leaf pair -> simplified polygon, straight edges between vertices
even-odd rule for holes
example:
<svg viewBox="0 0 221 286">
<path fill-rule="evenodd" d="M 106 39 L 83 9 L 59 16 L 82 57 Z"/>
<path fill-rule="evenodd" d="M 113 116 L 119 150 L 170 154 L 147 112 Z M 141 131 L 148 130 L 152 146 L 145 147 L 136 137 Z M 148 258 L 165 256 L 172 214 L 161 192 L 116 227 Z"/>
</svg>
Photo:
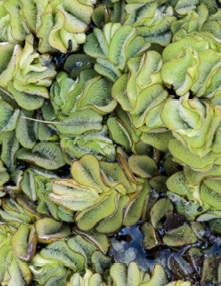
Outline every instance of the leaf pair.
<svg viewBox="0 0 221 286">
<path fill-rule="evenodd" d="M 110 259 L 98 252 L 96 247 L 94 244 L 78 235 L 65 241 L 61 240 L 51 243 L 45 248 L 40 251 L 40 253 L 35 256 L 33 260 L 33 264 L 30 268 L 34 276 L 34 279 L 38 281 L 39 284 L 43 284 L 47 282 L 48 285 L 52 285 L 54 281 L 54 277 L 56 274 L 57 279 L 64 281 L 71 273 L 76 272 L 80 272 L 89 266 L 93 265 L 95 271 L 102 272 L 98 265 L 102 265 L 103 269 L 109 266 Z M 75 274 L 71 280 L 70 284 L 79 279 L 79 274 Z M 57 283 L 61 283 L 60 281 Z"/>
<path fill-rule="evenodd" d="M 146 42 L 163 46 L 167 46 L 170 42 L 172 35 L 171 29 L 170 27 L 172 22 L 177 19 L 174 16 L 172 7 L 163 2 L 157 1 L 141 1 L 137 2 L 132 0 L 133 1 L 127 1 L 126 10 L 126 17 L 125 24 L 133 25 L 136 29 L 138 36 L 142 36 Z"/>
<path fill-rule="evenodd" d="M 52 62 L 52 58 L 47 54 L 41 55 L 37 53 L 34 47 L 34 39 L 33 35 L 27 35 L 24 48 L 18 44 L 14 45 L 10 43 L 1 43 L 0 48 L 2 60 L 0 71 L 0 85 L 10 93 L 14 98 L 18 105 L 27 110 L 34 110 L 42 106 L 44 99 L 49 97 L 48 90 L 47 88 L 51 85 L 53 79 L 56 75 L 54 64 Z"/>
<path fill-rule="evenodd" d="M 108 79 L 113 82 L 117 80 L 125 69 L 128 59 L 136 55 L 141 54 L 150 46 L 146 43 L 143 38 L 136 36 L 136 29 L 128 25 L 124 25 L 109 23 L 104 26 L 103 31 L 95 27 L 94 32 L 88 35 L 87 42 L 84 46 L 85 53 L 93 58 L 96 58 L 97 62 L 94 67 L 95 71 Z"/>
<path fill-rule="evenodd" d="M 165 48 L 162 55 L 164 62 L 161 73 L 162 78 L 166 85 L 169 87 L 173 86 L 177 95 L 182 96 L 191 90 L 196 97 L 205 97 L 212 98 L 219 94 L 219 83 L 218 76 L 219 78 L 221 60 L 219 52 L 220 50 L 220 43 L 211 36 L 210 34 L 202 32 L 192 32 L 182 37 L 177 37 L 174 43 L 172 43 Z"/>
<path fill-rule="evenodd" d="M 183 172 L 177 172 L 169 178 L 167 182 L 167 186 L 170 191 L 170 198 L 174 201 L 178 208 L 178 211 L 191 219 L 194 219 L 202 213 L 207 211 L 208 209 L 216 211 L 221 211 L 220 188 L 220 181 L 218 180 L 207 178 L 203 179 L 196 185 L 186 183 L 186 178 Z M 187 203 L 185 199 L 186 198 L 191 202 Z M 173 197 L 172 193 L 179 195 Z"/>
<path fill-rule="evenodd" d="M 132 225 L 140 218 L 146 196 L 150 190 L 148 182 L 144 182 L 144 178 L 141 183 L 136 180 L 130 169 L 126 170 L 122 169 L 117 163 L 108 163 L 101 161 L 99 162 L 93 155 L 84 155 L 80 160 L 73 163 L 71 171 L 74 179 L 60 179 L 52 181 L 52 192 L 48 195 L 51 201 L 68 209 L 74 211 L 79 211 L 76 215 L 75 220 L 79 228 L 83 230 L 88 230 L 94 227 L 101 233 L 111 233 L 115 231 L 120 227 L 122 223 L 127 226 Z M 145 178 L 150 174 L 144 173 L 145 165 L 136 171 Z M 135 169 L 136 158 L 131 159 L 130 163 Z M 153 166 L 153 172 L 157 172 L 153 162 L 152 162 Z M 148 163 L 152 159 L 144 158 L 144 164 L 146 159 Z M 122 214 L 125 207 L 125 215 Z"/>
<path fill-rule="evenodd" d="M 176 138 L 184 144 L 182 152 L 178 152 L 178 148 L 181 148 L 181 144 L 172 139 L 169 145 L 169 149 L 173 156 L 181 162 L 182 161 L 194 169 L 209 170 L 214 162 L 219 158 L 219 144 L 220 140 L 219 135 L 220 131 L 220 111 L 218 106 L 214 106 L 208 102 L 195 98 L 190 100 L 187 95 L 180 98 L 180 100 L 167 100 L 163 108 L 161 116 L 164 123 L 172 132 L 175 138 Z M 189 157 L 192 157 L 192 161 L 188 163 Z"/>
<path fill-rule="evenodd" d="M 0 273 L 0 283 L 16 283 L 19 285 L 24 286 L 31 283 L 32 279 L 32 275 L 27 263 L 26 262 L 31 260 L 35 254 L 36 248 L 36 234 L 34 228 L 21 224 L 16 233 L 12 230 L 6 225 L 2 224 L 0 228 L 0 262 L 1 266 Z"/>
<path fill-rule="evenodd" d="M 88 28 L 93 12 L 93 1 L 88 0 L 84 2 L 76 0 L 66 1 L 68 0 L 51 0 L 46 2 L 42 0 L 38 1 L 34 0 L 11 0 L 9 1 L 0 1 L 1 16 L 0 17 L 1 22 L 0 27 L 1 27 L 0 40 L 2 41 L 14 43 L 20 43 L 25 40 L 26 36 L 32 33 L 36 35 L 39 39 L 38 50 L 42 53 L 52 52 L 58 50 L 63 53 L 66 53 L 70 48 L 70 51 L 75 51 L 78 47 L 78 45 L 84 43 L 86 40 L 85 32 Z"/>
</svg>

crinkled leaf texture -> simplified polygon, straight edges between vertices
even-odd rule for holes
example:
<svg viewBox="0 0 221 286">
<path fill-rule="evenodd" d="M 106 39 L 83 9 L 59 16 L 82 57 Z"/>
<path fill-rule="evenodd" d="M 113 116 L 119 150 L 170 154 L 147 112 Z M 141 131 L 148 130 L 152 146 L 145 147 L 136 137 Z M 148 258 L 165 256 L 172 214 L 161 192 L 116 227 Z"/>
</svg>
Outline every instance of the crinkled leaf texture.
<svg viewBox="0 0 221 286">
<path fill-rule="evenodd" d="M 86 37 L 85 33 L 90 23 L 93 12 L 93 5 L 96 1 L 86 0 L 88 1 L 73 0 L 69 1 L 65 0 L 52 0 L 48 1 L 38 0 L 12 0 L 8 1 L 0 1 L 0 7 L 1 11 L 0 18 L 0 28 L 1 26 L 0 40 L 13 43 L 20 43 L 25 40 L 26 36 L 31 33 L 35 34 L 39 40 L 38 49 L 41 53 L 53 52 L 57 50 L 65 54 L 68 50 L 73 51 L 77 50 L 78 46 L 86 41 Z"/>
<path fill-rule="evenodd" d="M 94 155 L 85 155 L 79 160 L 74 162 L 71 170 L 73 179 L 57 179 L 52 182 L 52 191 L 49 195 L 49 199 L 54 203 L 59 205 L 69 210 L 77 212 L 75 217 L 78 227 L 82 230 L 86 231 L 94 227 L 101 233 L 111 233 L 120 228 L 122 224 L 126 226 L 130 226 L 137 222 L 141 215 L 147 195 L 150 190 L 149 183 L 142 178 L 140 183 L 132 174 L 130 169 L 123 169 L 116 163 L 99 162 Z M 153 165 L 153 170 L 150 176 L 156 172 L 156 167 L 149 157 L 144 156 L 144 160 L 149 160 Z M 143 176 L 142 168 L 138 174 Z"/>
</svg>

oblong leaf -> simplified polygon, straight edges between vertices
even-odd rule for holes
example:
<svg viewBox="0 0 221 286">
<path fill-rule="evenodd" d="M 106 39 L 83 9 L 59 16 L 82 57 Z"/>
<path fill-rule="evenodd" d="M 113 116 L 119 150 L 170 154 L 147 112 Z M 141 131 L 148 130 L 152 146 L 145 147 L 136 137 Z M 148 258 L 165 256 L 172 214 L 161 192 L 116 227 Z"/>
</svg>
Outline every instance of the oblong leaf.
<svg viewBox="0 0 221 286">
<path fill-rule="evenodd" d="M 103 129 L 102 128 L 102 124 L 101 126 L 102 118 L 97 112 L 92 109 L 88 108 L 90 109 L 80 110 L 73 113 L 67 118 L 63 120 L 62 120 L 60 124 L 55 124 L 55 125 L 59 131 L 63 134 L 72 134 L 76 135 L 81 134 L 85 132 L 93 130 L 94 131 Z"/>
<path fill-rule="evenodd" d="M 32 150 L 27 149 L 23 148 L 18 151 L 17 154 L 17 158 L 21 160 L 26 161 L 33 164 L 44 168 L 48 170 L 54 170 L 59 168 L 65 165 L 65 162 L 60 147 L 55 144 L 51 143 L 46 143 L 42 142 L 37 144 L 36 144 Z"/>
</svg>

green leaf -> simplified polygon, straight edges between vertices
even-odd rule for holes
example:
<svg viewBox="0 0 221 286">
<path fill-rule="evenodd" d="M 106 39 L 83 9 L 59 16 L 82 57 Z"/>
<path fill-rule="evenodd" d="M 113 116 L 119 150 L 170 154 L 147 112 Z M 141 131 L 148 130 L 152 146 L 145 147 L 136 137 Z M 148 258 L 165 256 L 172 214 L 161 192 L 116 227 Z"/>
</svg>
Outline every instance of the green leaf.
<svg viewBox="0 0 221 286">
<path fill-rule="evenodd" d="M 177 195 L 176 194 L 171 192 L 167 192 L 168 197 L 175 205 L 178 213 L 185 216 L 188 221 L 190 221 L 195 220 L 197 216 L 198 216 L 202 213 L 208 210 L 208 205 L 203 204 L 201 200 L 199 198 L 199 193 L 197 189 L 196 194 L 197 196 L 198 194 L 198 198 L 191 199 L 191 201 L 187 198 L 183 196 Z"/>
<path fill-rule="evenodd" d="M 150 223 L 147 222 L 142 225 L 142 231 L 144 235 L 143 242 L 144 247 L 148 250 L 153 248 L 161 244 L 161 242 L 158 235 L 156 231 Z"/>
<path fill-rule="evenodd" d="M 19 228 L 17 232 L 12 228 L 2 224 L 0 228 L 0 266 L 1 264 L 0 273 L 0 284 L 16 284 L 20 286 L 24 286 L 32 282 L 32 275 L 27 263 L 21 260 L 30 260 L 33 254 L 33 250 L 35 251 L 36 242 L 34 240 L 33 233 L 29 235 L 29 227 L 24 225 L 18 226 Z M 32 245 L 28 245 L 28 239 Z M 27 254 L 27 249 L 31 252 Z"/>
<path fill-rule="evenodd" d="M 57 205 L 48 199 L 51 192 L 51 179 L 49 180 L 41 176 L 37 176 L 36 179 L 37 186 L 38 190 L 37 189 L 39 204 L 37 208 L 38 212 L 44 215 L 51 216 L 56 219 L 58 220 L 62 220 L 68 222 L 72 222 L 73 220 L 73 212 L 64 208 L 61 206 Z M 56 178 L 58 176 L 51 176 L 52 178 Z"/>
<path fill-rule="evenodd" d="M 128 203 L 129 199 L 127 196 L 121 196 L 119 195 L 117 199 L 116 208 L 114 214 L 110 217 L 103 219 L 96 228 L 97 231 L 101 233 L 107 233 L 105 234 L 112 233 L 113 233 L 118 230 L 122 226 L 123 216 L 123 210 L 127 203 Z M 100 271 L 95 270 L 98 272 Z"/>
<path fill-rule="evenodd" d="M 91 206 L 96 203 L 99 199 L 99 196 L 95 189 L 82 185 L 78 184 L 76 181 L 68 179 L 57 179 L 52 182 L 52 191 L 54 192 L 49 194 L 49 199 L 53 202 L 64 207 L 73 211 L 81 211 Z"/>
<path fill-rule="evenodd" d="M 16 46 L 14 45 L 15 44 L 3 42 L 5 43 L 0 43 L 0 55 L 1 53 L 0 60 L 0 86 L 3 86 L 1 87 L 6 88 L 8 84 L 13 77 L 13 73 L 16 65 L 17 65 L 20 54 L 21 47 L 17 45 Z"/>
<path fill-rule="evenodd" d="M 175 246 L 173 247 L 180 246 L 181 246 L 195 243 L 197 240 L 197 238 L 189 226 L 185 225 L 170 231 L 165 234 L 163 238 L 163 242 L 170 246 Z"/>
<path fill-rule="evenodd" d="M 64 70 L 68 73 L 71 78 L 75 78 L 79 76 L 81 71 L 86 69 L 90 69 L 95 60 L 89 56 L 85 54 L 71 54 L 73 55 L 69 56 L 65 62 L 64 66 Z"/>
<path fill-rule="evenodd" d="M 125 147 L 126 151 L 129 151 L 132 145 L 132 141 L 129 134 L 127 130 L 121 121 L 115 117 L 112 117 L 107 120 L 107 126 L 108 126 L 111 138 L 117 143 Z"/>
<path fill-rule="evenodd" d="M 55 125 L 59 131 L 63 134 L 72 134 L 76 135 L 81 134 L 88 131 L 97 131 L 102 129 L 102 124 L 101 126 L 102 118 L 97 112 L 92 109 L 88 108 L 89 109 L 79 110 L 73 113 L 68 117 L 64 119 L 57 124 L 55 124 Z"/>
<path fill-rule="evenodd" d="M 206 172 L 203 172 L 203 173 L 195 171 L 189 168 L 184 167 L 184 173 L 187 181 L 189 185 L 193 185 L 194 186 L 199 185 L 202 180 L 207 177 L 212 179 L 213 178 L 219 177 L 221 174 L 221 166 L 219 165 L 214 164 L 210 170 Z"/>
<path fill-rule="evenodd" d="M 114 82 L 121 76 L 121 72 L 119 68 L 106 59 L 100 58 L 99 59 L 98 57 L 97 62 L 94 67 L 94 68 L 97 72 L 98 73 L 106 78 L 110 81 Z"/>
<path fill-rule="evenodd" d="M 31 149 L 33 148 L 36 142 L 37 138 L 37 133 L 38 123 L 34 121 L 23 118 L 21 117 L 31 117 L 33 116 L 33 112 L 28 112 L 24 110 L 20 112 L 20 117 L 18 120 L 16 127 L 16 136 L 19 142 L 22 146 L 26 148 Z"/>
<path fill-rule="evenodd" d="M 140 272 L 138 267 L 136 263 L 135 262 L 131 262 L 128 267 L 124 264 L 119 263 L 115 263 L 111 268 L 110 271 L 110 275 L 116 286 L 125 286 L 127 285 L 136 286 L 140 285 Z"/>
<path fill-rule="evenodd" d="M 79 234 L 84 236 L 86 239 L 90 241 L 97 246 L 102 253 L 105 254 L 108 252 L 109 244 L 107 236 L 103 234 L 97 232 L 93 229 L 88 231 L 81 232 L 81 231 L 76 229 L 75 231 Z"/>
<path fill-rule="evenodd" d="M 171 191 L 177 194 L 184 196 L 188 196 L 192 197 L 194 190 L 194 189 L 188 186 L 187 187 L 186 180 L 185 176 L 183 172 L 178 172 L 169 177 L 169 178 L 167 181 L 167 188 Z"/>
<path fill-rule="evenodd" d="M 109 188 L 104 184 L 101 178 L 99 161 L 97 160 L 95 156 L 87 154 L 86 154 L 79 160 L 74 162 L 71 169 L 71 173 L 73 177 L 77 182 L 81 184 L 89 187 L 95 190 L 99 193 L 108 192 Z"/>
<path fill-rule="evenodd" d="M 213 207 L 217 210 L 220 210 L 221 212 L 221 203 L 220 188 L 218 193 L 213 189 L 212 189 L 206 185 L 207 184 L 202 183 L 200 189 L 200 197 L 204 203 L 211 205 Z"/>
<path fill-rule="evenodd" d="M 91 260 L 93 267 L 97 273 L 102 274 L 104 273 L 106 269 L 110 268 L 111 264 L 111 258 L 106 256 L 100 252 L 98 251 L 96 251 L 92 254 L 91 259 Z"/>
<path fill-rule="evenodd" d="M 37 201 L 37 184 L 35 180 L 35 175 L 33 170 L 31 169 L 27 169 L 24 173 L 21 182 L 21 186 L 22 190 L 29 199 L 33 201 Z"/>
<path fill-rule="evenodd" d="M 46 141 L 44 140 L 53 141 L 57 141 L 59 139 L 57 129 L 54 125 L 50 125 L 46 123 L 39 122 L 38 125 L 37 136 L 40 141 Z M 39 119 L 42 120 L 42 118 Z"/>
<path fill-rule="evenodd" d="M 169 199 L 165 198 L 162 198 L 155 203 L 150 212 L 151 222 L 155 229 L 158 229 L 163 227 L 162 223 L 160 222 L 163 217 L 165 216 L 169 216 L 172 214 L 173 210 L 173 206 Z"/>
<path fill-rule="evenodd" d="M 168 278 L 164 269 L 160 264 L 155 264 L 152 275 L 151 280 L 144 284 L 146 286 L 162 286 L 167 285 L 168 279 Z"/>
<path fill-rule="evenodd" d="M 202 172 L 209 171 L 212 167 L 215 161 L 220 155 L 211 152 L 207 154 L 204 158 L 201 158 L 195 155 L 188 150 L 182 143 L 175 139 L 171 139 L 169 143 L 169 149 L 171 153 L 174 157 L 177 162 L 185 166 L 189 166 L 191 169 Z"/>
<path fill-rule="evenodd" d="M 93 9 L 92 2 L 88 1 L 83 3 L 74 0 L 68 1 L 64 0 L 51 3 L 39 2 L 34 3 L 37 7 L 33 10 L 37 10 L 36 17 L 41 20 L 37 21 L 35 29 L 37 33 L 37 37 L 40 38 L 39 47 L 40 52 L 42 53 L 54 51 L 56 49 L 63 53 L 67 53 L 68 48 L 68 41 L 71 40 L 71 51 L 77 50 L 78 46 L 86 41 L 86 36 L 84 33 L 88 27 L 91 17 L 93 13 Z M 33 27 L 33 22 L 32 15 L 26 11 L 26 5 L 24 9 L 25 10 L 26 20 Z"/>
<path fill-rule="evenodd" d="M 65 162 L 60 148 L 58 145 L 51 143 L 46 143 L 43 142 L 36 144 L 32 150 L 31 150 L 24 148 L 20 149 L 17 153 L 17 158 L 21 160 L 26 161 L 30 163 L 44 168 L 48 170 L 55 170 L 65 165 Z"/>
<path fill-rule="evenodd" d="M 145 133 L 145 131 L 142 135 L 141 140 L 145 143 L 150 145 L 162 151 L 164 151 L 168 150 L 168 146 L 170 141 L 173 137 L 172 133 L 169 131 L 165 132 L 159 133 L 150 133 L 152 132 Z"/>
<path fill-rule="evenodd" d="M 180 58 L 175 61 L 169 61 L 165 63 L 164 64 L 162 68 L 161 75 L 164 82 L 169 86 L 173 86 L 179 96 L 182 96 L 186 94 L 190 89 L 193 83 L 193 80 L 190 73 L 185 71 L 189 69 L 193 66 L 197 64 L 194 58 L 194 50 L 190 47 L 186 47 L 184 51 L 184 55 Z"/>
<path fill-rule="evenodd" d="M 27 110 L 31 110 L 29 111 L 35 110 L 39 108 L 43 105 L 44 101 L 44 98 L 42 97 L 31 94 L 27 94 L 29 93 L 19 91 L 14 87 L 13 82 L 10 82 L 8 85 L 8 90 L 13 96 L 18 104 L 18 105 Z"/>
<path fill-rule="evenodd" d="M 62 149 L 66 151 L 71 157 L 71 158 L 75 158 L 79 159 L 81 157 L 86 154 L 94 154 L 99 160 L 103 158 L 106 158 L 111 161 L 114 161 L 115 155 L 115 147 L 112 141 L 109 137 L 108 135 L 108 131 L 106 126 L 103 126 L 102 130 L 100 131 L 93 132 L 93 131 L 74 137 L 73 139 L 68 136 L 62 136 L 61 139 L 61 143 Z"/>
<path fill-rule="evenodd" d="M 107 55 L 107 44 L 104 36 L 101 30 L 97 28 L 95 28 L 92 33 L 88 35 L 86 44 L 84 46 L 84 52 L 88 55 L 94 58 L 96 58 L 100 57 L 105 58 Z M 106 24 L 109 25 L 110 27 L 110 24 Z"/>
<path fill-rule="evenodd" d="M 89 264 L 91 263 L 91 258 L 93 253 L 97 250 L 96 246 L 92 243 L 86 240 L 86 239 L 79 235 L 76 236 L 71 238 L 70 238 L 67 243 L 71 250 L 82 255 L 84 257 L 85 261 L 85 267 Z"/>
<path fill-rule="evenodd" d="M 110 113 L 116 106 L 116 101 L 111 98 L 111 93 L 112 83 L 106 79 L 105 78 L 95 77 L 96 78 L 92 79 L 88 82 L 87 83 L 81 96 L 78 100 L 77 103 L 77 108 L 80 109 L 84 109 L 88 107 L 93 109 L 102 114 Z"/>
<path fill-rule="evenodd" d="M 184 1 L 180 0 L 178 1 L 177 2 L 177 3 L 175 7 L 175 10 L 178 14 L 183 15 L 187 14 L 188 11 L 193 10 L 196 8 L 199 3 L 199 0 L 195 0 L 191 1 L 192 0 Z"/>
<path fill-rule="evenodd" d="M 150 192 L 150 186 L 147 180 L 144 185 L 144 189 L 140 191 L 138 191 L 130 196 L 130 200 L 127 207 L 125 211 L 124 217 L 123 224 L 124 225 L 128 227 L 134 225 L 140 218 L 142 214 L 142 213 L 148 193 Z"/>
<path fill-rule="evenodd" d="M 10 16 L 11 34 L 14 40 L 19 42 L 24 41 L 27 33 L 27 28 L 24 27 L 24 23 L 22 23 L 21 18 L 19 12 L 19 1 L 17 0 L 12 0 L 5 2 L 4 7 L 6 9 Z"/>
<path fill-rule="evenodd" d="M 129 166 L 134 174 L 135 174 L 142 178 L 150 178 L 154 176 L 158 171 L 158 169 L 157 165 L 153 159 L 146 155 L 133 155 L 129 158 L 128 162 Z"/>
<path fill-rule="evenodd" d="M 208 179 L 205 179 L 203 182 L 205 185 L 211 189 L 219 194 L 221 194 L 221 181 L 217 180 L 213 179 L 215 180 Z"/>
<path fill-rule="evenodd" d="M 16 158 L 15 160 L 17 150 L 19 149 L 19 143 L 16 137 L 15 136 L 15 132 L 13 131 L 8 131 L 1 134 L 0 140 L 2 147 L 1 154 L 1 158 L 3 162 L 4 162 L 8 169 L 11 173 L 15 171 L 16 167 Z"/>
<path fill-rule="evenodd" d="M 145 120 L 148 124 L 150 120 L 148 117 L 153 110 L 154 106 L 155 108 L 159 105 L 166 99 L 168 95 L 167 93 L 160 84 L 153 84 L 153 85 L 142 90 L 142 91 L 138 96 L 136 102 L 136 106 L 132 112 L 131 113 L 133 122 L 136 128 L 142 127 L 143 124 L 144 126 Z"/>
<path fill-rule="evenodd" d="M 126 50 L 127 46 L 130 42 L 135 36 L 135 32 L 136 30 L 132 27 L 128 25 L 124 25 L 126 26 L 122 26 L 119 30 L 117 30 L 113 37 L 109 48 L 108 59 L 113 63 L 119 68 L 122 70 L 124 68 L 126 61 Z"/>
<path fill-rule="evenodd" d="M 172 35 L 170 28 L 170 23 L 177 18 L 173 17 L 168 17 L 168 19 L 166 18 L 164 18 L 153 26 L 149 27 L 147 25 L 143 26 L 137 27 L 137 34 L 140 36 L 144 37 L 144 38 L 147 42 L 157 44 L 163 46 L 167 46 L 170 42 Z"/>
<path fill-rule="evenodd" d="M 63 241 L 59 240 L 61 241 L 57 241 L 50 244 L 45 248 L 41 250 L 41 254 L 45 259 L 54 260 L 58 263 L 59 262 L 63 264 L 67 267 L 75 271 L 81 271 L 84 269 L 84 265 L 85 259 L 82 255 L 73 251 L 71 251 L 70 247 Z"/>
<path fill-rule="evenodd" d="M 102 277 L 98 273 L 94 273 L 94 275 L 90 270 L 86 269 L 83 277 L 81 277 L 80 273 L 76 273 L 72 276 L 69 284 L 67 285 L 72 286 L 81 286 L 85 284 L 89 286 L 102 286 L 103 284 Z"/>
<path fill-rule="evenodd" d="M 8 169 L 4 168 L 2 161 L 0 159 L 0 187 L 4 185 L 9 179 L 9 173 L 8 175 L 7 170 Z"/>
<path fill-rule="evenodd" d="M 108 7 L 104 5 L 99 5 L 94 11 L 92 18 L 93 21 L 98 28 L 102 28 L 106 23 L 110 21 L 111 15 L 111 11 Z"/>
<path fill-rule="evenodd" d="M 105 183 L 107 185 L 112 188 L 114 188 L 119 192 L 123 194 L 127 194 L 134 193 L 137 189 L 137 185 L 133 182 L 128 177 L 124 169 L 117 163 L 100 162 L 102 176 Z"/>
<path fill-rule="evenodd" d="M 34 256 L 37 248 L 37 238 L 35 229 L 33 226 L 29 226 L 25 225 L 22 224 L 17 231 L 13 236 L 11 242 L 13 251 L 19 259 L 23 261 L 30 262 Z"/>
<path fill-rule="evenodd" d="M 70 235 L 70 228 L 69 226 L 55 220 L 51 218 L 44 218 L 39 220 L 35 223 L 37 238 L 39 243 L 45 243 L 49 244 L 50 243 L 59 240 L 63 240 L 61 239 L 65 238 Z"/>
<path fill-rule="evenodd" d="M 0 103 L 0 134 L 4 131 L 10 131 L 14 130 L 18 119 L 19 114 L 19 110 L 17 109 L 14 110 L 9 104 L 4 101 L 3 101 L 1 102 Z"/>
<path fill-rule="evenodd" d="M 117 195 L 116 191 L 112 190 L 111 193 L 106 193 L 99 202 L 92 206 L 79 213 L 75 218 L 75 220 L 79 228 L 86 231 L 91 229 L 92 228 L 100 221 L 113 215 L 115 211 L 116 205 L 116 195 Z"/>
</svg>

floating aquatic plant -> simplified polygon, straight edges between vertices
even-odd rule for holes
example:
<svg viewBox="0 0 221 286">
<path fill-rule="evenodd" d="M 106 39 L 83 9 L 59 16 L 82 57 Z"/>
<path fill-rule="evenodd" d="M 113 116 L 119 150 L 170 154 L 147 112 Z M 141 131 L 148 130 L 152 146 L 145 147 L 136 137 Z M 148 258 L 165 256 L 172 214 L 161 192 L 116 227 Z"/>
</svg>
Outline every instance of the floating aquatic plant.
<svg viewBox="0 0 221 286">
<path fill-rule="evenodd" d="M 78 46 L 86 41 L 85 31 L 87 30 L 90 23 L 93 12 L 93 5 L 97 1 L 86 1 L 70 0 L 72 1 L 60 0 L 41 1 L 33 0 L 23 0 L 7 1 L 1 0 L 0 5 L 1 9 L 0 20 L 1 33 L 0 38 L 2 42 L 19 43 L 25 40 L 26 36 L 32 33 L 39 39 L 38 48 L 41 53 L 54 52 L 58 50 L 63 53 L 67 52 L 67 50 L 73 51 L 77 50 Z"/>
<path fill-rule="evenodd" d="M 76 212 L 75 220 L 79 229 L 86 231 L 95 227 L 98 232 L 103 233 L 112 233 L 119 229 L 122 225 L 130 226 L 137 222 L 141 215 L 143 207 L 145 203 L 145 199 L 150 190 L 149 183 L 135 178 L 132 172 L 129 168 L 123 169 L 116 163 L 99 162 L 93 155 L 84 155 L 79 161 L 75 161 L 72 166 L 71 171 L 73 179 L 55 179 L 52 183 L 52 193 L 48 194 L 51 201 L 68 209 Z M 123 208 L 125 208 L 125 212 L 123 216 Z"/>
<path fill-rule="evenodd" d="M 141 54 L 150 46 L 143 38 L 138 36 L 136 32 L 136 29 L 129 25 L 122 25 L 118 23 L 109 23 L 104 26 L 103 30 L 96 28 L 94 30 L 91 34 L 88 35 L 87 42 L 84 46 L 85 53 L 93 58 L 96 58 L 96 63 L 94 67 L 95 71 L 102 75 L 111 81 L 116 81 L 122 74 L 125 71 L 127 62 L 130 58 L 136 55 Z"/>
<path fill-rule="evenodd" d="M 21 224 L 17 232 L 13 231 L 9 226 L 2 224 L 0 228 L 0 262 L 1 266 L 0 275 L 0 280 L 2 284 L 11 285 L 9 284 L 18 283 L 18 285 L 29 285 L 32 280 L 32 275 L 28 265 L 25 261 L 31 261 L 36 249 L 36 236 L 33 230 L 27 226 Z"/>
<path fill-rule="evenodd" d="M 48 286 L 163 286 L 219 285 L 221 281 L 220 235 L 221 231 L 221 93 L 220 82 L 221 60 L 220 29 L 221 11 L 220 0 L 138 0 L 101 1 L 83 0 L 0 0 L 0 284 L 7 286 L 43 285 Z"/>
<path fill-rule="evenodd" d="M 18 44 L 6 43 L 0 43 L 0 47 L 2 60 L 0 72 L 0 86 L 8 91 L 13 97 L 19 106 L 27 110 L 34 110 L 40 108 L 44 102 L 44 98 L 49 98 L 49 93 L 47 88 L 52 84 L 52 80 L 56 75 L 55 67 L 52 61 L 52 57 L 48 54 L 40 55 L 36 50 L 34 44 L 34 37 L 31 35 L 27 35 L 24 48 Z"/>
<path fill-rule="evenodd" d="M 178 35 L 174 40 L 174 42 L 168 45 L 164 50 L 162 54 L 164 62 L 161 73 L 163 80 L 168 87 L 173 86 L 178 96 L 184 96 L 188 91 L 192 91 L 194 96 L 206 98 L 214 98 L 219 89 L 218 76 L 220 72 L 220 41 L 207 32 L 196 32 L 194 31 L 181 38 Z"/>
</svg>

